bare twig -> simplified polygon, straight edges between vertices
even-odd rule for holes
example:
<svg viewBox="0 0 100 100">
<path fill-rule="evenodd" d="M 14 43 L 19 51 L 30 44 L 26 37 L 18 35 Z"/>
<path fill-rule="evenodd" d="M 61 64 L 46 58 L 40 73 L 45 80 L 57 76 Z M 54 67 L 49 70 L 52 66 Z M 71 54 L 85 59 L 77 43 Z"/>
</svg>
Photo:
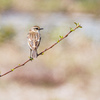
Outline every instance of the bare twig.
<svg viewBox="0 0 100 100">
<path fill-rule="evenodd" d="M 44 52 L 45 52 L 53 47 L 57 44 L 62 40 L 67 37 L 70 33 L 74 31 L 78 28 L 82 28 L 81 25 L 80 25 L 76 23 L 75 22 L 76 26 L 73 30 L 72 27 L 69 32 L 63 37 L 62 37 L 55 43 L 41 52 L 37 55 L 39 56 L 44 54 Z M 20 64 L 12 69 L 3 74 L 0 75 L 0 77 L 4 76 L 12 72 L 16 69 L 22 66 L 23 66 L 30 61 L 34 60 L 31 58 L 29 59 L 23 63 L 21 64 Z"/>
<path fill-rule="evenodd" d="M 30 59 L 29 59 L 22 64 L 20 64 L 9 71 L 1 75 L 0 76 L 0 77 L 4 76 L 9 73 L 22 66 L 23 66 L 30 61 L 32 60 Z"/>
<path fill-rule="evenodd" d="M 68 36 L 71 32 L 76 30 L 76 29 L 80 27 L 80 25 L 76 26 L 72 31 L 71 29 L 65 36 L 61 38 L 55 43 L 49 47 L 47 48 L 43 51 L 38 54 L 38 56 L 43 54 L 45 52 L 53 47 L 57 44 L 62 40 Z"/>
</svg>

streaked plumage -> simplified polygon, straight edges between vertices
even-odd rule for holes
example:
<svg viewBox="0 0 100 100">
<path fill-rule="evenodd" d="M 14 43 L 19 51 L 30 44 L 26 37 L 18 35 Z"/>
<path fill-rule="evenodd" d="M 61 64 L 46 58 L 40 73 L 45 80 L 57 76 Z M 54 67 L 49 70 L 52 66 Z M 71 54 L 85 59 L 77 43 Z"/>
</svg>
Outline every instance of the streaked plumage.
<svg viewBox="0 0 100 100">
<path fill-rule="evenodd" d="M 29 32 L 27 36 L 28 40 L 28 44 L 30 48 L 30 57 L 33 58 L 37 58 L 37 49 L 40 44 L 41 39 L 40 30 L 44 29 L 42 28 L 39 27 L 39 26 L 36 26 L 32 27 L 29 31 Z"/>
</svg>

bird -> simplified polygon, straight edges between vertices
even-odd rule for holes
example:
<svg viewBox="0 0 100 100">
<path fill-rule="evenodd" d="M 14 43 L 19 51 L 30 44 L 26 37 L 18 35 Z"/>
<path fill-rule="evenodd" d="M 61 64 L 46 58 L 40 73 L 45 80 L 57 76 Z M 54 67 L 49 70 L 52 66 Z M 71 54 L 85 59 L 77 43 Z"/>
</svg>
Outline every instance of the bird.
<svg viewBox="0 0 100 100">
<path fill-rule="evenodd" d="M 28 45 L 30 49 L 30 58 L 34 58 L 32 59 L 37 58 L 38 55 L 37 50 L 39 46 L 41 41 L 41 37 L 40 30 L 43 30 L 43 28 L 40 28 L 40 27 L 36 25 L 37 26 L 33 26 L 29 31 L 27 35 L 28 43 Z"/>
</svg>

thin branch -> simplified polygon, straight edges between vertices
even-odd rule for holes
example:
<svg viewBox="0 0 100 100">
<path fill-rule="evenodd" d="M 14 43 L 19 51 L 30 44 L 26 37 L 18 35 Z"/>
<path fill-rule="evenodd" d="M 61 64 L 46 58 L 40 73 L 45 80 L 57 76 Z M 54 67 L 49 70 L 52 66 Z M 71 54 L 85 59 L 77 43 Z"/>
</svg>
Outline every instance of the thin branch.
<svg viewBox="0 0 100 100">
<path fill-rule="evenodd" d="M 70 33 L 74 31 L 78 28 L 82 28 L 82 26 L 76 23 L 74 24 L 77 24 L 75 28 L 73 29 L 71 28 L 69 32 L 63 37 L 62 37 L 55 43 L 49 47 L 47 48 L 43 51 L 38 54 L 38 56 L 45 54 L 43 53 L 45 52 L 52 48 L 53 47 L 61 41 L 67 37 Z M 34 60 L 31 58 L 29 59 L 23 63 L 18 65 L 12 69 L 3 74 L 0 75 L 0 77 L 4 76 L 12 72 L 16 69 L 22 66 L 23 66 L 30 61 Z"/>
<path fill-rule="evenodd" d="M 23 66 L 30 61 L 32 60 L 30 59 L 29 59 L 22 64 L 20 64 L 9 71 L 1 75 L 0 76 L 1 77 L 6 75 L 11 72 L 12 72 L 16 69 L 22 66 Z"/>
<path fill-rule="evenodd" d="M 45 52 L 53 47 L 57 44 L 62 40 L 67 37 L 70 33 L 74 31 L 81 26 L 79 25 L 77 26 L 72 30 L 69 31 L 65 36 L 61 38 L 55 43 L 43 51 L 38 54 L 38 56 L 43 54 Z"/>
</svg>

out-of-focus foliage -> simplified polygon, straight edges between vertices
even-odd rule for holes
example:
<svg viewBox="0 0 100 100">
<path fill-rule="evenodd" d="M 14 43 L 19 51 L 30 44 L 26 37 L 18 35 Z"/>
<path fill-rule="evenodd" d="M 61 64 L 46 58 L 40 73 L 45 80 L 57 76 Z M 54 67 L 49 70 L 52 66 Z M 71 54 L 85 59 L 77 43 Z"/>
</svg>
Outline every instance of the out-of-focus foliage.
<svg viewBox="0 0 100 100">
<path fill-rule="evenodd" d="M 77 0 L 82 10 L 82 11 L 86 12 L 99 14 L 100 12 L 99 8 L 100 10 L 100 0 Z"/>
<path fill-rule="evenodd" d="M 68 12 L 70 13 L 75 12 L 86 12 L 98 14 L 100 13 L 100 5 L 99 7 L 100 3 L 100 0 L 0 0 L 0 11 L 8 10 L 12 9 L 10 10 L 23 11 L 30 12 L 30 11 L 34 12 L 32 11 L 38 12 L 42 11 L 43 12 Z"/>
<path fill-rule="evenodd" d="M 39 10 L 46 11 L 57 11 L 59 8 L 59 11 L 61 7 L 62 7 L 60 3 L 61 3 L 61 0 L 44 0 L 41 2 L 42 1 L 37 1 L 36 3 L 37 7 L 35 7 Z M 46 9 L 45 10 L 45 8 L 46 8 Z"/>
<path fill-rule="evenodd" d="M 11 26 L 5 26 L 1 28 L 0 31 L 0 43 L 4 42 L 8 40 L 11 40 L 15 35 L 15 31 L 13 27 Z"/>
<path fill-rule="evenodd" d="M 11 8 L 12 0 L 0 0 L 0 11 L 7 10 L 10 8 Z"/>
</svg>

